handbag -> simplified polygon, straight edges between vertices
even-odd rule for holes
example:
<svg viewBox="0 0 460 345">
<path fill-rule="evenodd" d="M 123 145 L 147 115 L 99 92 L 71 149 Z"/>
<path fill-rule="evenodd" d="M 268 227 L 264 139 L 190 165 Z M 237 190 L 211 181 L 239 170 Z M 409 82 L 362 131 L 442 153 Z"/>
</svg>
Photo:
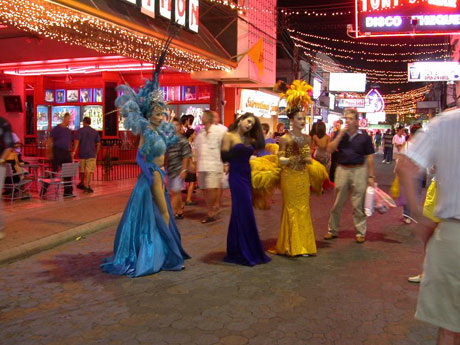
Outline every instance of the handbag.
<svg viewBox="0 0 460 345">
<path fill-rule="evenodd" d="M 435 216 L 435 211 L 437 203 L 437 184 L 435 178 L 433 178 L 428 188 L 423 208 L 423 215 L 428 218 L 435 222 L 439 222 L 441 220 Z"/>
</svg>

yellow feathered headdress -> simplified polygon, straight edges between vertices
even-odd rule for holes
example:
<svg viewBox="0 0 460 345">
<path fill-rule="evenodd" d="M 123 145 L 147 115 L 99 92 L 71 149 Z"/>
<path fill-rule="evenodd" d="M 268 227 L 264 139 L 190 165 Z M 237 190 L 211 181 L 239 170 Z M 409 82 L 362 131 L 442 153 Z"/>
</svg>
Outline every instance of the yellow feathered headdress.
<svg viewBox="0 0 460 345">
<path fill-rule="evenodd" d="M 275 90 L 283 91 L 279 94 L 281 99 L 286 99 L 287 105 L 287 111 L 297 109 L 307 111 L 311 102 L 311 96 L 313 89 L 311 85 L 302 80 L 294 80 L 291 85 L 284 85 L 284 87 L 278 83 L 275 86 Z"/>
</svg>

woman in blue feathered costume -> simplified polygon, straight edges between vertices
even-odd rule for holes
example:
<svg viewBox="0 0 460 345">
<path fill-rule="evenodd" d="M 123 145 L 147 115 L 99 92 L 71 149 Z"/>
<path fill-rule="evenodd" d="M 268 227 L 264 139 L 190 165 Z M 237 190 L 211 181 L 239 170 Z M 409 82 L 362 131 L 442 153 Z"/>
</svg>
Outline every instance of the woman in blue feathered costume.
<svg viewBox="0 0 460 345">
<path fill-rule="evenodd" d="M 180 235 L 172 211 L 168 194 L 164 186 L 164 171 L 162 170 L 166 148 L 176 140 L 174 127 L 170 124 L 163 122 L 165 111 L 165 105 L 162 93 L 158 88 L 157 78 L 155 78 L 136 94 L 129 86 L 120 86 L 119 90 L 124 94 L 116 99 L 116 105 L 125 119 L 125 128 L 137 135 L 142 135 L 136 159 L 141 169 L 141 173 L 126 207 L 116 233 L 113 256 L 106 258 L 101 266 L 104 272 L 132 277 L 137 277 L 152 274 L 162 270 L 180 270 L 184 268 L 184 259 L 190 258 L 182 247 Z"/>
</svg>

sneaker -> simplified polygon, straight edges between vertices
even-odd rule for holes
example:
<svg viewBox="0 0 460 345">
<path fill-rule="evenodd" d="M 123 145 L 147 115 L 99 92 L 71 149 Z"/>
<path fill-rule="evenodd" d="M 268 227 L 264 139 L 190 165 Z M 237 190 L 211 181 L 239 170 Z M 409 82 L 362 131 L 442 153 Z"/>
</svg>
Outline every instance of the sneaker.
<svg viewBox="0 0 460 345">
<path fill-rule="evenodd" d="M 334 233 L 328 232 L 324 237 L 325 240 L 331 240 L 336 238 L 339 236 L 332 234 Z"/>
<path fill-rule="evenodd" d="M 391 164 L 391 162 L 386 162 L 386 164 Z"/>
<path fill-rule="evenodd" d="M 360 243 L 361 244 L 365 242 L 365 237 L 363 236 L 358 235 L 355 239 L 356 239 L 356 243 Z"/>
<path fill-rule="evenodd" d="M 410 224 L 411 222 L 410 218 L 406 218 L 408 217 L 404 218 L 403 222 L 406 224 Z"/>
<path fill-rule="evenodd" d="M 80 183 L 76 186 L 78 189 L 85 190 L 85 187 L 83 183 Z"/>
<path fill-rule="evenodd" d="M 408 281 L 414 283 L 420 283 L 422 279 L 423 274 L 418 274 L 420 275 L 413 276 L 408 278 Z"/>
<path fill-rule="evenodd" d="M 93 191 L 91 187 L 84 187 L 84 192 L 87 193 L 94 193 L 94 189 Z"/>
<path fill-rule="evenodd" d="M 382 164 L 386 163 L 386 160 L 382 160 Z"/>
</svg>

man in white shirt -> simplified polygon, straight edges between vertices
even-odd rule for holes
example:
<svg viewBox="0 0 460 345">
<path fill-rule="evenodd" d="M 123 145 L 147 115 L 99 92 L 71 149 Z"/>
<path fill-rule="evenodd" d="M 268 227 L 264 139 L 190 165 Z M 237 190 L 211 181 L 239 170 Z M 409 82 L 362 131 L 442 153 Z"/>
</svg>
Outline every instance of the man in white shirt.
<svg viewBox="0 0 460 345">
<path fill-rule="evenodd" d="M 399 126 L 398 129 L 397 134 L 393 137 L 392 141 L 395 148 L 396 146 L 396 150 L 398 154 L 402 149 L 406 141 L 405 136 L 404 126 Z"/>
<path fill-rule="evenodd" d="M 198 180 L 199 186 L 204 192 L 204 196 L 207 208 L 207 217 L 201 221 L 203 224 L 215 221 L 218 210 L 218 198 L 221 187 L 224 167 L 221 157 L 221 147 L 222 139 L 227 129 L 225 126 L 214 124 L 216 113 L 209 110 L 204 110 L 202 117 L 202 121 L 204 126 L 197 135 L 195 141 L 195 149 L 197 166 Z"/>
<path fill-rule="evenodd" d="M 437 117 L 427 126 L 426 131 L 420 131 L 415 135 L 410 150 L 400 158 L 397 168 L 401 183 L 406 191 L 412 217 L 418 221 L 417 229 L 426 245 L 426 249 L 423 273 L 415 318 L 433 324 L 439 327 L 438 345 L 460 344 L 460 190 L 460 156 L 457 151 L 460 146 L 460 109 Z M 432 165 L 436 167 L 437 191 L 437 203 L 435 214 L 441 221 L 438 225 L 422 215 L 422 211 L 416 197 L 416 178 L 419 168 L 429 169 Z"/>
</svg>

